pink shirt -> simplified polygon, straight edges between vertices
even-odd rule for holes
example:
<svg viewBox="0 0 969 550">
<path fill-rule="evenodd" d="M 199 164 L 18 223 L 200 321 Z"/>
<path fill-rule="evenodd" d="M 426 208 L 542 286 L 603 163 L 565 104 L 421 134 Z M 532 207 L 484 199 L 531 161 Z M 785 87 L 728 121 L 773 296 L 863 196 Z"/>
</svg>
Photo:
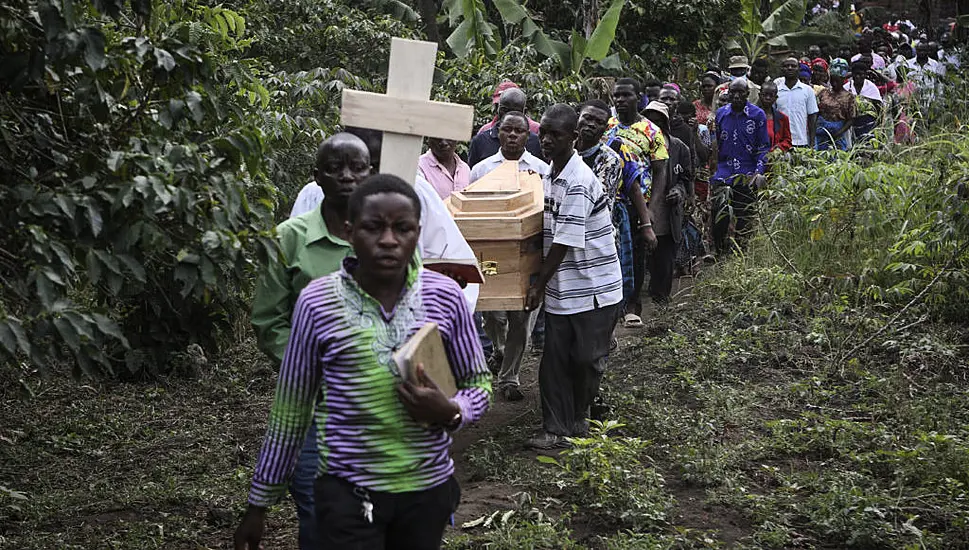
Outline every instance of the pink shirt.
<svg viewBox="0 0 969 550">
<path fill-rule="evenodd" d="M 462 190 L 470 184 L 470 167 L 455 154 L 455 158 L 457 165 L 453 177 L 449 172 L 436 158 L 430 150 L 419 157 L 418 168 L 419 173 L 430 183 L 442 200 L 447 198 L 452 192 Z"/>
</svg>

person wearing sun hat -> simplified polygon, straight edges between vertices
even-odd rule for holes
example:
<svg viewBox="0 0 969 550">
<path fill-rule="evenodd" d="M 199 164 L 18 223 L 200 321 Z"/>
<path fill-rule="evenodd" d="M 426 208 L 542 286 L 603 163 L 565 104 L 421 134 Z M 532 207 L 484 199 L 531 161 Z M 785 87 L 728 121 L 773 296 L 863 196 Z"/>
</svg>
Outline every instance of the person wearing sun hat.
<svg viewBox="0 0 969 550">
<path fill-rule="evenodd" d="M 743 78 L 748 82 L 749 96 L 749 100 L 755 104 L 758 100 L 761 86 L 751 80 L 748 76 L 750 68 L 748 57 L 744 55 L 736 55 L 729 58 L 728 70 L 730 74 L 730 79 L 721 84 L 717 89 L 717 94 L 728 92 L 729 83 L 739 78 Z"/>
<path fill-rule="evenodd" d="M 851 92 L 845 88 L 845 82 L 849 69 L 848 61 L 841 58 L 837 58 L 832 61 L 829 70 L 829 77 L 831 88 L 823 90 L 818 94 L 817 101 L 819 110 L 816 134 L 816 149 L 821 150 L 827 150 L 833 147 L 842 150 L 848 150 L 848 133 L 852 128 L 856 111 L 855 99 Z"/>
<path fill-rule="evenodd" d="M 647 259 L 647 269 L 649 273 L 648 293 L 653 302 L 660 305 L 665 305 L 669 303 L 674 275 L 676 252 L 682 236 L 683 213 L 686 200 L 694 191 L 692 156 L 688 145 L 671 134 L 669 106 L 659 101 L 651 101 L 642 112 L 643 116 L 658 127 L 663 133 L 669 148 L 669 161 L 667 175 L 662 181 L 654 178 L 649 204 L 649 209 L 657 244 Z"/>
</svg>

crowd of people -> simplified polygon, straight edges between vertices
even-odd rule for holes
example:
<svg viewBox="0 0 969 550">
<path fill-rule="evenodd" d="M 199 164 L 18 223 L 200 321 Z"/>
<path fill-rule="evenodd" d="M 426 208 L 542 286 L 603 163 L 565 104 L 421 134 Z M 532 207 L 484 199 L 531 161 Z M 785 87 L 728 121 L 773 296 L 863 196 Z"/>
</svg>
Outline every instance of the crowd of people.
<svg viewBox="0 0 969 550">
<path fill-rule="evenodd" d="M 251 487 L 248 509 L 235 536 L 236 549 L 258 549 L 268 508 L 289 489 L 298 508 L 300 548 L 437 548 L 460 496 L 449 451 L 452 433 L 482 417 L 495 394 L 506 402 L 525 398 L 518 375 L 529 346 L 541 354 L 538 376 L 542 426 L 525 444 L 540 451 L 564 448 L 571 438 L 587 434 L 618 325 L 631 329 L 643 326 L 644 301 L 657 311 L 670 302 L 674 280 L 745 245 L 759 191 L 767 182 L 773 151 L 844 149 L 862 144 L 890 119 L 896 140 L 912 140 L 911 116 L 945 99 L 940 82 L 957 57 L 948 44 L 942 50 L 926 40 L 917 43 L 912 57 L 889 30 L 862 36 L 856 51 L 829 56 L 819 47 L 783 59 L 775 79 L 768 60 L 731 56 L 725 73 L 713 65 L 695 83 L 700 96 L 692 100 L 677 83 L 627 77 L 615 79 L 608 102 L 595 97 L 574 105 L 555 103 L 536 121 L 529 117 L 527 92 L 509 80 L 494 89 L 492 120 L 478 131 L 463 157 L 454 141 L 430 138 L 413 183 L 380 172 L 381 132 L 352 128 L 326 139 L 317 150 L 314 178 L 298 195 L 290 219 L 277 228 L 282 255 L 263 269 L 254 297 L 252 321 L 260 348 L 280 367 L 278 385 Z M 459 278 L 422 269 L 421 258 L 474 258 L 474 254 L 445 207 L 445 199 L 509 161 L 544 178 L 543 262 L 520 311 L 474 313 L 478 289 Z M 408 338 L 428 321 L 439 326 L 458 391 L 449 398 L 419 369 L 405 380 L 391 356 Z"/>
</svg>

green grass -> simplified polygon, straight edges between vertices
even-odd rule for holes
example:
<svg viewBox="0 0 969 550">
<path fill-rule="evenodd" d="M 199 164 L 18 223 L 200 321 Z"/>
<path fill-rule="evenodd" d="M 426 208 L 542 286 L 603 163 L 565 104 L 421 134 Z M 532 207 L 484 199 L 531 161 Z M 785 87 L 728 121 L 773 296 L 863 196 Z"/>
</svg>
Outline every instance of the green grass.
<svg viewBox="0 0 969 550">
<path fill-rule="evenodd" d="M 564 475 L 559 465 L 544 465 L 545 473 L 527 475 L 523 485 L 537 500 L 554 499 L 555 505 L 542 509 L 554 531 L 587 548 L 966 548 L 969 535 L 969 357 L 967 325 L 927 320 L 905 328 L 925 312 L 917 307 L 891 330 L 849 359 L 842 360 L 843 342 L 883 326 L 894 311 L 851 308 L 841 298 L 830 302 L 803 298 L 804 285 L 778 269 L 752 269 L 770 246 L 758 238 L 746 257 L 721 265 L 717 274 L 697 284 L 689 301 L 661 313 L 668 332 L 633 340 L 612 361 L 602 389 L 611 410 L 609 417 L 623 425 L 609 432 L 609 451 L 592 453 L 597 460 L 572 461 L 575 470 Z M 471 464 L 487 465 L 491 459 L 494 470 L 475 473 L 480 478 L 508 482 L 510 468 L 533 468 L 532 457 L 494 440 L 471 448 Z M 646 495 L 670 500 L 673 507 L 650 523 L 623 523 Z M 658 484 L 649 476 L 626 477 L 613 493 L 590 486 L 632 466 L 639 472 L 656 471 L 666 480 Z M 491 530 L 474 528 L 470 539 L 489 548 L 506 548 L 507 526 Z M 519 547 L 556 548 L 534 524 L 525 524 L 518 534 L 528 542 Z"/>
<path fill-rule="evenodd" d="M 965 320 L 969 202 L 951 184 L 969 173 L 969 138 L 953 138 L 937 148 L 883 152 L 873 158 L 812 157 L 795 167 L 783 168 L 765 205 L 760 232 L 744 253 L 706 271 L 681 303 L 647 317 L 647 330 L 626 336 L 602 383 L 608 422 L 568 452 L 540 460 L 520 444 L 540 422 L 535 410 L 489 432 L 468 449 L 463 474 L 475 485 L 516 494 L 515 501 L 488 511 L 473 528 L 447 531 L 447 549 L 644 549 L 969 548 L 969 325 Z M 274 373 L 250 341 L 208 362 L 198 379 L 168 379 L 152 384 L 87 384 L 11 369 L 0 372 L 0 544 L 10 548 L 225 548 L 241 512 L 272 394 Z M 285 502 L 271 516 L 269 547 L 294 547 L 296 523 L 292 506 Z"/>
<path fill-rule="evenodd" d="M 664 312 L 663 330 L 649 337 L 629 339 L 612 361 L 603 389 L 612 419 L 623 424 L 557 458 L 561 466 L 541 463 L 520 447 L 538 416 L 496 430 L 469 448 L 467 475 L 476 483 L 504 484 L 528 493 L 509 518 L 448 536 L 448 548 L 856 548 L 963 548 L 969 536 L 969 387 L 966 377 L 969 343 L 965 325 L 925 322 L 905 331 L 888 333 L 855 358 L 837 363 L 839 343 L 863 323 L 881 326 L 886 316 L 805 301 L 769 300 L 777 286 L 739 261 L 721 266 L 716 275 L 698 283 L 688 301 Z M 26 495 L 25 501 L 0 490 L 0 544 L 12 548 L 217 548 L 225 545 L 239 517 L 272 393 L 273 373 L 249 344 L 211 361 L 198 380 L 171 379 L 152 384 L 81 385 L 70 380 L 23 378 L 33 397 L 13 378 L 4 384 L 0 441 L 0 486 Z M 292 507 L 286 502 L 273 513 L 269 533 L 272 547 L 291 547 L 296 537 Z"/>
</svg>

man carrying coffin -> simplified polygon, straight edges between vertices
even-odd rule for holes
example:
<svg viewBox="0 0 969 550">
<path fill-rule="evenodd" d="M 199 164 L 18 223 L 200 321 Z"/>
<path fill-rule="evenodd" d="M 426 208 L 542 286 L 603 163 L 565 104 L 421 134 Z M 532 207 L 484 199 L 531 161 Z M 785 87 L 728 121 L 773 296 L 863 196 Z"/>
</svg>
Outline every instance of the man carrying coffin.
<svg viewBox="0 0 969 550">
<path fill-rule="evenodd" d="M 497 124 L 482 131 L 470 141 L 468 155 L 468 164 L 473 167 L 481 161 L 495 154 L 500 148 L 500 143 Z M 512 87 L 504 90 L 501 94 L 498 102 L 496 119 L 500 122 L 508 112 L 525 112 L 526 96 L 522 90 L 516 87 Z M 525 147 L 533 156 L 542 157 L 541 148 L 536 134 L 530 131 L 526 142 Z"/>
<path fill-rule="evenodd" d="M 449 259 L 468 259 L 475 258 L 475 254 L 463 236 L 432 185 L 418 173 L 415 177 L 415 189 L 421 201 L 421 224 L 423 228 L 418 245 L 418 250 L 422 258 Z M 371 173 L 379 173 L 383 138 L 383 133 L 377 130 L 349 127 L 346 132 L 363 140 L 369 152 Z M 307 184 L 301 189 L 290 217 L 299 215 L 315 208 L 323 200 L 324 191 L 315 181 Z M 464 293 L 471 308 L 475 307 L 479 292 L 479 284 L 467 284 L 464 288 Z"/>
<path fill-rule="evenodd" d="M 544 301 L 546 313 L 546 342 L 539 373 L 544 433 L 528 442 L 528 446 L 539 449 L 549 449 L 567 446 L 566 438 L 587 434 L 590 408 L 599 391 L 600 382 L 606 366 L 611 337 L 623 296 L 622 279 L 608 206 L 609 201 L 598 178 L 573 148 L 577 137 L 577 114 L 573 108 L 564 104 L 555 104 L 542 117 L 540 131 L 542 150 L 551 162 L 551 173 L 542 179 L 545 200 L 543 225 L 544 257 L 538 279 L 527 291 L 526 308 L 533 311 Z"/>
<path fill-rule="evenodd" d="M 520 389 L 519 375 L 524 352 L 528 345 L 528 338 L 535 325 L 537 312 L 513 311 L 490 311 L 484 313 L 484 330 L 493 344 L 493 357 L 498 369 L 498 394 L 508 401 L 520 401 L 525 397 Z M 500 143 L 500 151 L 481 161 L 473 167 L 471 177 L 472 184 L 507 161 L 517 161 L 520 171 L 532 171 L 544 176 L 549 173 L 549 166 L 526 150 L 525 145 L 529 135 L 528 121 L 522 112 L 508 112 L 499 122 L 498 134 Z"/>
<path fill-rule="evenodd" d="M 315 423 L 319 429 L 319 458 L 315 486 L 316 516 L 321 548 L 439 549 L 447 521 L 456 508 L 460 495 L 449 450 L 452 432 L 478 420 L 489 407 L 490 378 L 467 303 L 455 281 L 423 268 L 413 259 L 420 232 L 421 203 L 413 187 L 393 175 L 378 175 L 368 178 L 349 198 L 345 232 L 355 255 L 344 259 L 339 271 L 309 283 L 296 301 L 291 337 L 284 356 L 266 434 L 249 493 L 249 507 L 235 536 L 236 550 L 258 550 L 264 531 L 266 509 L 280 498 L 295 467 L 306 431 Z M 398 369 L 392 353 L 427 322 L 437 323 L 458 391 L 450 400 L 424 372 L 420 364 L 405 381 Z"/>
</svg>

